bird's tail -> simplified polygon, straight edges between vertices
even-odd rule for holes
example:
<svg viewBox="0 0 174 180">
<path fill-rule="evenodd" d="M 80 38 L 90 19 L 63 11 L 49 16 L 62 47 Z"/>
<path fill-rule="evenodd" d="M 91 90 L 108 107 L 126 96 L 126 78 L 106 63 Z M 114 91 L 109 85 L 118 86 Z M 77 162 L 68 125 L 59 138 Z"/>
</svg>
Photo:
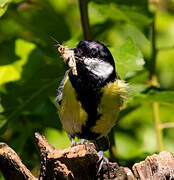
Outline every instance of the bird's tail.
<svg viewBox="0 0 174 180">
<path fill-rule="evenodd" d="M 109 149 L 110 145 L 108 136 L 105 136 L 101 137 L 101 138 L 94 141 L 95 147 L 96 145 L 96 150 L 99 151 L 105 151 Z"/>
</svg>

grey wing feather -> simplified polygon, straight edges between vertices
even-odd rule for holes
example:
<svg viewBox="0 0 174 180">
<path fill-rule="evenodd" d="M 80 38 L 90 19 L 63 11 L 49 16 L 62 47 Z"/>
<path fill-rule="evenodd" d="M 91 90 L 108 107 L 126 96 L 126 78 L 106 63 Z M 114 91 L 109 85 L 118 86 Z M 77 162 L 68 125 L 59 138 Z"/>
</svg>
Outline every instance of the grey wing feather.
<svg viewBox="0 0 174 180">
<path fill-rule="evenodd" d="M 61 82 L 58 88 L 58 91 L 57 100 L 59 104 L 60 106 L 61 104 L 63 92 L 63 88 L 66 77 L 68 75 L 68 71 L 67 71 L 64 76 L 64 77 Z"/>
</svg>

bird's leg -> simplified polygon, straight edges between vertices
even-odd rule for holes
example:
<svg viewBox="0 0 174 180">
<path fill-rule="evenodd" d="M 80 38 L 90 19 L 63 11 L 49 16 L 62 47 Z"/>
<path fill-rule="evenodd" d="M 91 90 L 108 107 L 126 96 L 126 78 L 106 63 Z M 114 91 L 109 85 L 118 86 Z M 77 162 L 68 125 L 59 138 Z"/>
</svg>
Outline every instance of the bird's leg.
<svg viewBox="0 0 174 180">
<path fill-rule="evenodd" d="M 99 151 L 98 153 L 99 157 L 99 162 L 98 160 L 99 165 L 98 172 L 97 170 L 97 175 L 98 175 L 102 168 L 104 162 L 106 162 L 108 165 L 109 161 L 104 155 L 104 152 L 103 151 Z"/>
<path fill-rule="evenodd" d="M 87 143 L 89 141 L 85 139 L 82 139 L 78 142 L 77 143 L 74 139 L 74 136 L 73 136 L 69 134 L 68 135 L 68 136 L 71 142 L 71 147 L 78 145 L 82 145 Z"/>
<path fill-rule="evenodd" d="M 96 147 L 96 149 L 98 153 L 99 157 L 99 162 L 98 160 L 99 167 L 97 172 L 97 176 L 98 175 L 102 168 L 104 162 L 106 162 L 107 165 L 109 162 L 109 161 L 104 155 L 104 151 L 108 150 L 110 145 L 109 140 L 107 136 L 103 136 L 105 137 L 101 137 L 100 139 L 96 139 L 94 142 L 94 143 Z"/>
<path fill-rule="evenodd" d="M 71 147 L 78 145 L 77 144 L 75 140 L 74 141 L 74 136 L 73 136 L 69 134 L 68 135 L 68 136 L 71 142 Z"/>
<path fill-rule="evenodd" d="M 76 144 L 81 145 L 89 143 L 88 142 L 88 140 L 84 139 L 82 139 Z"/>
</svg>

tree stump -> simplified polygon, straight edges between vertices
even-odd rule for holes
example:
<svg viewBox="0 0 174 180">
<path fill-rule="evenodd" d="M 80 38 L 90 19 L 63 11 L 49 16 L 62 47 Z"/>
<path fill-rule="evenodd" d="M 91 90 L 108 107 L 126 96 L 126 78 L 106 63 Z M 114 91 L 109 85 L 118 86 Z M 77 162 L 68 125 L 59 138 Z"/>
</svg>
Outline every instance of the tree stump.
<svg viewBox="0 0 174 180">
<path fill-rule="evenodd" d="M 39 134 L 40 133 L 35 133 L 35 137 L 40 154 L 41 159 L 40 168 L 40 173 L 39 177 L 34 177 L 32 174 L 22 162 L 18 156 L 8 145 L 4 143 L 0 143 L 0 169 L 4 176 L 6 180 L 37 180 L 35 179 L 44 180 L 135 180 L 134 176 L 132 172 L 129 168 L 125 167 L 121 167 L 116 163 L 104 163 L 102 169 L 99 174 L 97 174 L 99 163 L 99 157 L 97 152 L 93 143 L 88 143 L 83 145 L 79 145 L 69 148 L 63 150 L 56 148 L 49 144 L 45 137 Z M 174 180 L 174 158 L 172 154 L 168 152 L 164 151 L 157 155 L 156 154 L 149 156 L 143 161 L 134 165 L 133 168 L 134 173 L 138 180 Z"/>
<path fill-rule="evenodd" d="M 174 159 L 173 155 L 169 152 L 165 151 L 162 152 L 158 154 L 160 155 L 155 154 L 151 156 L 149 156 L 143 161 L 139 163 L 134 164 L 133 169 L 134 173 L 138 180 L 174 180 Z"/>
<path fill-rule="evenodd" d="M 84 145 L 79 145 L 69 148 L 63 150 L 56 148 L 49 144 L 45 137 L 39 134 L 40 133 L 35 133 L 35 137 L 40 153 L 41 160 L 39 180 L 51 180 L 55 179 L 60 180 L 97 180 L 101 179 L 105 180 L 110 179 L 120 180 L 124 180 L 128 179 L 126 172 L 127 172 L 123 167 L 119 167 L 117 163 L 113 163 L 109 162 L 108 164 L 104 163 L 102 169 L 97 176 L 99 156 L 97 152 L 93 143 L 88 143 Z M 0 168 L 6 180 L 25 180 L 27 179 L 32 180 L 36 180 L 37 178 L 33 176 L 26 166 L 22 164 L 22 162 L 18 156 L 9 146 L 4 143 L 0 143 Z"/>
</svg>

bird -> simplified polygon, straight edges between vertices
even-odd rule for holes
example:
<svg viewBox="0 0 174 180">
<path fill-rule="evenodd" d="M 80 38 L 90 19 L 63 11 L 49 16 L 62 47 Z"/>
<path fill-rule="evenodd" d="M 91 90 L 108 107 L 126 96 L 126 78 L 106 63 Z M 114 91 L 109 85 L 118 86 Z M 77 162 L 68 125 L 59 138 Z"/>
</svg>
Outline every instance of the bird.
<svg viewBox="0 0 174 180">
<path fill-rule="evenodd" d="M 83 144 L 87 141 L 92 141 L 96 145 L 96 149 L 99 154 L 102 161 L 106 160 L 105 159 L 103 152 L 109 149 L 109 143 L 108 134 L 111 130 L 115 123 L 119 113 L 121 105 L 122 106 L 126 96 L 126 83 L 121 79 L 116 71 L 114 59 L 111 53 L 107 47 L 102 43 L 98 41 L 86 40 L 79 42 L 76 47 L 71 49 L 66 46 L 59 45 L 59 51 L 61 52 L 64 59 L 68 64 L 70 68 L 65 74 L 65 75 L 59 86 L 58 91 L 57 99 L 60 106 L 59 117 L 60 115 L 60 120 L 71 141 L 71 147 L 77 144 L 73 138 L 77 137 L 81 139 L 80 143 Z M 100 170 L 103 163 L 100 163 Z"/>
</svg>

